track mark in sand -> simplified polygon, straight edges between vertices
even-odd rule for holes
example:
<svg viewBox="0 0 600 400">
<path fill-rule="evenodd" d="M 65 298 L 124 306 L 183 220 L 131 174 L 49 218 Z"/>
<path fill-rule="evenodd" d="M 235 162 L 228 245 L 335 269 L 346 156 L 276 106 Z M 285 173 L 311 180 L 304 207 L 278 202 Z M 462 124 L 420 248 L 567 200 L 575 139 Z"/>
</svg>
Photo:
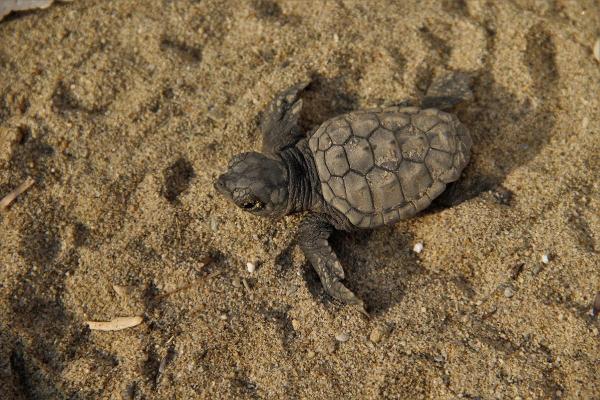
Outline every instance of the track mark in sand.
<svg viewBox="0 0 600 400">
<path fill-rule="evenodd" d="M 540 93 L 547 92 L 548 85 L 552 88 L 556 87 L 559 78 L 558 69 L 556 63 L 556 46 L 551 36 L 540 23 L 531 27 L 526 37 L 527 45 L 524 55 L 524 62 L 529 69 L 533 81 L 536 88 Z"/>
<path fill-rule="evenodd" d="M 182 192 L 188 189 L 190 182 L 195 175 L 194 169 L 191 163 L 187 160 L 183 158 L 180 158 L 164 170 L 164 177 L 165 181 L 162 193 L 167 200 L 172 203 L 176 201 Z"/>
<path fill-rule="evenodd" d="M 194 63 L 198 63 L 202 61 L 202 47 L 190 45 L 187 43 L 167 36 L 163 36 L 160 43 L 160 49 L 164 52 L 172 52 L 182 60 L 187 62 Z"/>
<path fill-rule="evenodd" d="M 252 7 L 257 14 L 259 18 L 270 19 L 279 19 L 283 14 L 281 7 L 275 2 L 271 0 L 254 0 L 251 4 Z"/>
</svg>

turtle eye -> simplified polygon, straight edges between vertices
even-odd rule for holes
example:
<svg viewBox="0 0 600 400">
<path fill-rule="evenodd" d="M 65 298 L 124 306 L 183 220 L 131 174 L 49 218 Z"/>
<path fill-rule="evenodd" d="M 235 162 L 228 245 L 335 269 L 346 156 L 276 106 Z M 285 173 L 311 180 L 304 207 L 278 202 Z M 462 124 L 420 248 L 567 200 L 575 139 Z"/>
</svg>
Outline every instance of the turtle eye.
<svg viewBox="0 0 600 400">
<path fill-rule="evenodd" d="M 251 201 L 246 201 L 241 204 L 241 208 L 245 210 L 251 211 L 263 209 L 264 205 L 261 201 L 257 200 L 253 200 Z"/>
</svg>

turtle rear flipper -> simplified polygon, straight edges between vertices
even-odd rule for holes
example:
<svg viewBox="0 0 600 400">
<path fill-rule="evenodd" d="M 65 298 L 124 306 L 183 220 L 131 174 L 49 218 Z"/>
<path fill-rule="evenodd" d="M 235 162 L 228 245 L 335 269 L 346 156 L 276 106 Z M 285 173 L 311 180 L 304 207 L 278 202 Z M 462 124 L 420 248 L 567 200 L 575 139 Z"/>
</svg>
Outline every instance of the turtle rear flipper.
<svg viewBox="0 0 600 400">
<path fill-rule="evenodd" d="M 471 89 L 472 79 L 469 75 L 463 72 L 452 72 L 452 73 L 436 78 L 430 86 L 422 103 L 422 108 L 436 108 L 442 110 L 447 110 L 465 101 L 469 101 L 473 99 L 473 93 Z"/>
</svg>

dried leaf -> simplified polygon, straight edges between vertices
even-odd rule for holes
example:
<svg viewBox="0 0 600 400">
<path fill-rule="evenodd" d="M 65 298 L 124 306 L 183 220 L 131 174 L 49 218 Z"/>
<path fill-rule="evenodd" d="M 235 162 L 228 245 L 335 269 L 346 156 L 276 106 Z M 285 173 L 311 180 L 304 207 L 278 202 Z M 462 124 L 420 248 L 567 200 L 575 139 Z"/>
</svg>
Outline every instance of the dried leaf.
<svg viewBox="0 0 600 400">
<path fill-rule="evenodd" d="M 110 321 L 86 321 L 86 322 L 91 330 L 114 331 L 121 330 L 137 326 L 143 322 L 143 318 L 140 316 L 134 316 L 130 317 L 117 317 Z"/>
</svg>

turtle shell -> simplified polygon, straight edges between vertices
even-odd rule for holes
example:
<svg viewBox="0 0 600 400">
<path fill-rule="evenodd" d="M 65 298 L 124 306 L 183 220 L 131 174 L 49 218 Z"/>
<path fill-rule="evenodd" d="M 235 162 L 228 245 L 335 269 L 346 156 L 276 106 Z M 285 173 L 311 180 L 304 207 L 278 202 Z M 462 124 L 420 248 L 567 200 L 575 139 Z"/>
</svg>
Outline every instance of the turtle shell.
<svg viewBox="0 0 600 400">
<path fill-rule="evenodd" d="M 416 107 L 394 107 L 383 109 L 357 111 L 338 116 L 322 124 L 309 140 L 309 146 L 314 158 L 325 202 L 346 216 L 355 227 L 372 228 L 411 217 L 428 206 L 432 200 L 443 192 L 447 184 L 458 179 L 469 159 L 472 142 L 466 127 L 453 115 L 436 109 L 420 109 Z"/>
</svg>

